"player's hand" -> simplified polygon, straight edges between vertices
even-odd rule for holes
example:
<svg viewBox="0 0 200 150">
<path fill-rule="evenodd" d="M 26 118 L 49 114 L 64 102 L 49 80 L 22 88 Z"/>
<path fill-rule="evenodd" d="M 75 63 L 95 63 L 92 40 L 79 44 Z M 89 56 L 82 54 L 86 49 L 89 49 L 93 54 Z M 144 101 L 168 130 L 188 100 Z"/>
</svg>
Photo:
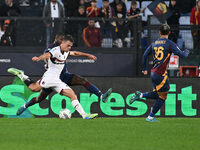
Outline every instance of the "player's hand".
<svg viewBox="0 0 200 150">
<path fill-rule="evenodd" d="M 149 74 L 148 73 L 148 71 L 146 70 L 141 72 L 145 75 Z"/>
<path fill-rule="evenodd" d="M 93 55 L 89 54 L 91 55 L 88 55 L 88 59 L 89 58 L 95 61 L 97 60 L 97 57 Z"/>
<path fill-rule="evenodd" d="M 37 62 L 39 61 L 39 58 L 35 56 L 32 58 L 32 61 Z"/>
</svg>

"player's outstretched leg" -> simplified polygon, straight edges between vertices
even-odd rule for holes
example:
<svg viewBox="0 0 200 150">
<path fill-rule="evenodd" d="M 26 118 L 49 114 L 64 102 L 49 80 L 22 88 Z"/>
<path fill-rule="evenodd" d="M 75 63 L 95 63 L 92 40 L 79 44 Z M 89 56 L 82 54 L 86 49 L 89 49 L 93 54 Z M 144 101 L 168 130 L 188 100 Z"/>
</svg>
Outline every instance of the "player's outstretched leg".
<svg viewBox="0 0 200 150">
<path fill-rule="evenodd" d="M 15 68 L 9 68 L 7 71 L 12 74 L 17 76 L 21 79 L 24 73 L 23 71 Z"/>
<path fill-rule="evenodd" d="M 100 99 L 105 103 L 107 102 L 108 98 L 112 92 L 112 88 L 110 88 L 107 92 L 101 95 Z"/>
<path fill-rule="evenodd" d="M 33 83 L 35 82 L 31 79 L 26 75 L 25 75 L 23 71 L 15 68 L 9 68 L 7 71 L 12 74 L 18 76 L 21 80 L 22 81 L 28 86 Z"/>
<path fill-rule="evenodd" d="M 133 96 L 132 97 L 129 102 L 131 104 L 136 101 L 141 99 L 141 94 L 143 94 L 139 91 L 136 91 L 135 95 Z"/>
</svg>

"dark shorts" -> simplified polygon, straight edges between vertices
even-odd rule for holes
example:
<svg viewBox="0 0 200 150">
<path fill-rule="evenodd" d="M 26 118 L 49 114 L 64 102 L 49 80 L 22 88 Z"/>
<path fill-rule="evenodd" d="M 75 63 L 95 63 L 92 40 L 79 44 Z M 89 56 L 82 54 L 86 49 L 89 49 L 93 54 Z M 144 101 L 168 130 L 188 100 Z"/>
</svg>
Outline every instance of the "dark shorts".
<svg viewBox="0 0 200 150">
<path fill-rule="evenodd" d="M 168 76 L 167 75 L 163 76 L 155 74 L 156 73 L 151 72 L 151 77 L 153 86 L 153 90 L 157 92 L 157 93 L 161 99 L 166 100 L 169 89 L 169 85 L 170 85 Z"/>
<path fill-rule="evenodd" d="M 62 72 L 60 76 L 61 81 L 62 81 L 68 85 L 71 86 L 72 80 L 72 79 L 74 76 L 74 74 L 67 72 Z"/>
</svg>

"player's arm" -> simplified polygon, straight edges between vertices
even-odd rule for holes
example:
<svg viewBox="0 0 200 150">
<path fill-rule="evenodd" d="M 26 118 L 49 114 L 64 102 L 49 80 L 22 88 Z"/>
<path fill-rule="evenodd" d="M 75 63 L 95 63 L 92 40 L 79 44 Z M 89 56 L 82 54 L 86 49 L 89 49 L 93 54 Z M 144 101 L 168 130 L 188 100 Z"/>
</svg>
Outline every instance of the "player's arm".
<svg viewBox="0 0 200 150">
<path fill-rule="evenodd" d="M 52 48 L 46 48 L 43 53 L 48 53 L 51 49 Z M 47 64 L 48 63 L 48 59 L 46 59 L 43 61 Z"/>
<path fill-rule="evenodd" d="M 52 55 L 48 52 L 46 53 L 42 54 L 44 55 L 38 56 L 40 57 L 34 56 L 32 59 L 32 61 L 37 62 L 41 60 L 49 59 L 51 56 Z"/>
<path fill-rule="evenodd" d="M 175 43 L 173 43 L 171 44 L 172 48 L 172 52 L 176 55 L 181 56 L 179 57 L 184 58 L 188 57 L 189 53 L 189 50 L 185 49 L 187 50 L 181 51 Z"/>
<path fill-rule="evenodd" d="M 47 71 L 48 67 L 48 59 L 46 59 L 44 60 L 45 64 L 44 67 Z M 49 47 L 45 49 L 43 53 L 47 53 L 52 49 Z"/>
<path fill-rule="evenodd" d="M 70 51 L 70 55 L 73 56 L 83 56 L 88 57 L 88 58 L 93 60 L 96 61 L 97 59 L 97 57 L 88 53 L 85 53 L 77 51 Z"/>
<path fill-rule="evenodd" d="M 147 75 L 147 58 L 149 54 L 150 54 L 152 49 L 152 45 L 150 45 L 146 50 L 143 55 L 142 66 L 142 73 L 145 75 Z"/>
</svg>

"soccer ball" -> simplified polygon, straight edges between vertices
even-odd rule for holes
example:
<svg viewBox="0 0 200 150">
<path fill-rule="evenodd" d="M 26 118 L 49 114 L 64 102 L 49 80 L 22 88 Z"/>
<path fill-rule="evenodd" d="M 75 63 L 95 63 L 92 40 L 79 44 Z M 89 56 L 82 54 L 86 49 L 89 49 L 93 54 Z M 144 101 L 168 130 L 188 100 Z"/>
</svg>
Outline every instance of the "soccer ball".
<svg viewBox="0 0 200 150">
<path fill-rule="evenodd" d="M 62 109 L 59 113 L 59 118 L 64 119 L 70 119 L 71 117 L 71 113 L 69 109 Z"/>
</svg>

